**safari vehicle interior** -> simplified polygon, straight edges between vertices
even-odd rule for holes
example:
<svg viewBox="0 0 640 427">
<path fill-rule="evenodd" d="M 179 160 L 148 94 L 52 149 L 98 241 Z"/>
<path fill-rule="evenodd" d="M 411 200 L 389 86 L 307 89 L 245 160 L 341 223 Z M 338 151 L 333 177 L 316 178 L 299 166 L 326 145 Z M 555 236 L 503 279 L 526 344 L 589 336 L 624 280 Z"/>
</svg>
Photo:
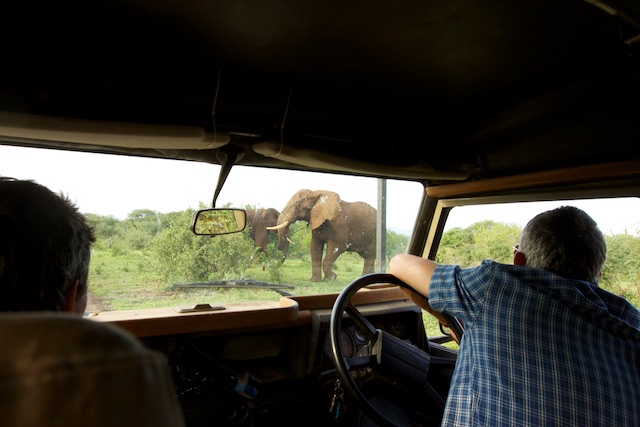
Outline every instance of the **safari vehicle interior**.
<svg viewBox="0 0 640 427">
<path fill-rule="evenodd" d="M 357 254 L 357 270 L 337 269 L 337 280 L 309 280 L 309 268 L 300 284 L 285 280 L 268 289 L 269 299 L 225 301 L 195 296 L 179 311 L 171 301 L 160 307 L 97 310 L 86 318 L 125 327 L 148 346 L 166 354 L 187 425 L 319 425 L 439 425 L 456 357 L 456 342 L 465 330 L 456 319 L 442 317 L 442 333 L 429 334 L 424 326 L 428 315 L 407 299 L 398 280 L 385 273 L 384 241 L 389 235 L 384 213 L 413 201 L 403 251 L 436 259 L 450 216 L 467 206 L 493 204 L 501 208 L 517 202 L 633 198 L 640 195 L 640 3 L 631 0 L 503 1 L 306 2 L 170 0 L 48 1 L 27 0 L 1 4 L 0 149 L 30 148 L 53 159 L 44 169 L 64 168 L 53 154 L 78 152 L 112 158 L 176 161 L 194 169 L 208 164 L 206 205 L 195 208 L 194 222 L 181 225 L 213 243 L 241 236 L 252 208 L 274 208 L 282 212 L 292 191 L 273 205 L 242 198 L 239 194 L 254 183 L 235 176 L 243 169 L 255 171 L 260 182 L 271 173 L 323 173 L 306 190 L 331 190 L 352 204 L 368 193 L 376 214 L 376 270 L 366 270 Z M 106 185 L 125 170 L 114 169 L 89 177 Z M 395 182 L 418 188 L 414 199 L 395 192 Z M 164 173 L 179 182 L 179 172 L 163 162 Z M 282 180 L 301 190 L 303 181 L 283 175 Z M 225 222 L 214 216 L 240 208 Z M 293 263 L 292 254 L 279 263 L 284 271 Z M 338 175 L 348 180 L 329 188 L 329 182 Z M 188 181 L 166 198 L 197 184 Z M 118 200 L 120 188 L 103 196 Z M 131 180 L 153 182 L 141 173 Z"/>
</svg>

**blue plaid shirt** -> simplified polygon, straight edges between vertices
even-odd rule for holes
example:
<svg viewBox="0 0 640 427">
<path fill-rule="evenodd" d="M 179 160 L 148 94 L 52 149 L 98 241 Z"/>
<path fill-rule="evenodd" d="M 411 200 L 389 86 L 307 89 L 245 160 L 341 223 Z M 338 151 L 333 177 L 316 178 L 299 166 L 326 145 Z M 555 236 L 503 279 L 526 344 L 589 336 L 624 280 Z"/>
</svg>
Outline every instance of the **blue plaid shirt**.
<svg viewBox="0 0 640 427">
<path fill-rule="evenodd" d="M 565 279 L 545 270 L 484 261 L 480 266 L 467 269 L 442 265 L 437 267 L 430 282 L 429 303 L 437 311 L 448 313 L 463 320 L 466 325 L 442 425 L 470 426 L 640 426 L 640 312 L 625 300 L 586 282 Z"/>
</svg>

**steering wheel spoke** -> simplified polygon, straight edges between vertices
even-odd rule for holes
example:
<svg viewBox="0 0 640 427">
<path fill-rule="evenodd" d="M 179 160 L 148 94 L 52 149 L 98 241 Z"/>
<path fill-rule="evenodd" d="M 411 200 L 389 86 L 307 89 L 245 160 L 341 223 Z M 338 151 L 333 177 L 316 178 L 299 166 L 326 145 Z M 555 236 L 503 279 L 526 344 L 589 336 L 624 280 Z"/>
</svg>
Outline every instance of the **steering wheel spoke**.
<svg viewBox="0 0 640 427">
<path fill-rule="evenodd" d="M 374 326 L 358 309 L 354 306 L 350 300 L 349 300 L 345 309 L 345 310 L 357 327 L 359 327 L 365 334 L 370 341 L 378 339 L 378 330 Z"/>
<path fill-rule="evenodd" d="M 365 368 L 374 368 L 378 363 L 376 355 L 366 355 L 368 356 L 363 356 L 348 358 L 344 359 L 348 370 L 352 371 Z"/>
</svg>

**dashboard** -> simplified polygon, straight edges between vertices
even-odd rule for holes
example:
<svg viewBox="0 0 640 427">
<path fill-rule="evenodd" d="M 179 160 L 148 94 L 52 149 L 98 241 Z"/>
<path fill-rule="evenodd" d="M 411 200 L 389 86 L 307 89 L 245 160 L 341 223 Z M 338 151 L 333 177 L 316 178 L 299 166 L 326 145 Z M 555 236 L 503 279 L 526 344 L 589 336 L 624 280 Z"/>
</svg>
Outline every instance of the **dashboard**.
<svg viewBox="0 0 640 427">
<path fill-rule="evenodd" d="M 135 335 L 148 347 L 166 355 L 173 378 L 176 391 L 188 426 L 237 426 L 306 425 L 310 426 L 367 425 L 368 420 L 361 412 L 358 405 L 345 393 L 342 412 L 331 411 L 339 376 L 333 361 L 329 336 L 331 310 L 337 295 L 314 295 L 297 297 L 283 297 L 277 302 L 228 303 L 221 309 L 202 312 L 181 312 L 171 309 L 154 309 L 99 313 L 91 318 L 96 321 L 111 322 L 127 329 Z M 427 352 L 455 360 L 456 352 L 426 338 L 421 310 L 396 287 L 383 287 L 361 290 L 350 300 L 376 328 Z M 341 348 L 347 359 L 366 352 L 372 344 L 360 329 L 345 314 L 340 335 Z M 352 374 L 373 396 L 389 388 L 370 377 L 369 367 L 353 370 Z M 453 370 L 453 363 L 449 368 L 429 371 L 430 381 L 446 395 Z M 440 420 L 428 420 L 419 425 L 438 425 Z M 415 405 L 425 408 L 425 401 L 418 401 Z"/>
<path fill-rule="evenodd" d="M 336 425 L 336 419 L 330 408 L 338 376 L 332 359 L 329 332 L 330 308 L 318 308 L 305 312 L 304 321 L 278 325 L 257 330 L 229 330 L 159 335 L 139 338 L 149 347 L 166 355 L 172 372 L 177 393 L 189 426 L 228 425 L 308 425 L 313 426 Z M 378 328 L 423 349 L 428 347 L 420 309 L 408 301 L 392 301 L 362 306 L 358 309 Z M 341 346 L 346 357 L 351 357 L 366 350 L 371 343 L 362 332 L 346 317 L 341 332 Z M 346 403 L 347 412 L 341 415 L 341 424 L 355 425 L 362 416 L 356 405 Z"/>
</svg>

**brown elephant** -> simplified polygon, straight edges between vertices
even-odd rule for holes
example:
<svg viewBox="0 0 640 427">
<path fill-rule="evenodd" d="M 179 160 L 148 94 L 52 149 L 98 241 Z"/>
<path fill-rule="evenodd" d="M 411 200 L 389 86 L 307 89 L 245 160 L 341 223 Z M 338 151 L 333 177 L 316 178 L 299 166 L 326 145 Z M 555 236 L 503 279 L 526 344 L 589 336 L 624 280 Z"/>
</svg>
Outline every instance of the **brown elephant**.
<svg viewBox="0 0 640 427">
<path fill-rule="evenodd" d="M 275 208 L 255 208 L 253 209 L 246 209 L 246 220 L 250 238 L 254 241 L 256 246 L 260 247 L 263 252 L 267 255 L 267 246 L 269 242 L 269 236 L 277 233 L 276 231 L 266 228 L 277 225 L 278 221 L 279 213 Z M 286 255 L 286 250 L 283 250 L 283 254 Z"/>
<path fill-rule="evenodd" d="M 322 271 L 326 280 L 333 280 L 337 277 L 332 268 L 337 257 L 346 251 L 357 252 L 364 260 L 363 275 L 373 273 L 375 268 L 376 248 L 376 209 L 365 202 L 348 202 L 341 200 L 339 195 L 335 192 L 319 190 L 315 191 L 304 189 L 294 194 L 280 213 L 276 227 L 269 227 L 273 230 L 278 230 L 279 240 L 279 249 L 288 248 L 289 236 L 289 225 L 300 220 L 306 221 L 310 225 L 312 232 L 310 248 L 312 264 L 312 274 L 310 281 L 315 282 L 322 281 Z M 324 260 L 322 258 L 325 244 L 327 248 Z"/>
</svg>

